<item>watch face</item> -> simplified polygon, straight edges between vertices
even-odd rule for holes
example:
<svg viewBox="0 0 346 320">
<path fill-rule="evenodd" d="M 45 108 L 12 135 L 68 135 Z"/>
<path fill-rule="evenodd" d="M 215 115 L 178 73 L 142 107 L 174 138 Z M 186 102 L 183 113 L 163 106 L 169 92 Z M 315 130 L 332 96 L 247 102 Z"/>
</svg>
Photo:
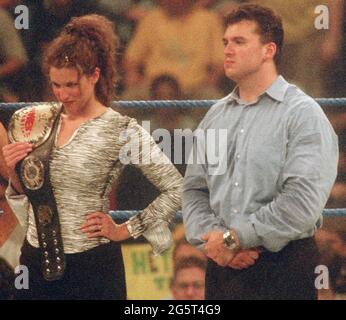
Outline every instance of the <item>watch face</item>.
<svg viewBox="0 0 346 320">
<path fill-rule="evenodd" d="M 235 249 L 237 246 L 236 242 L 234 238 L 230 232 L 229 231 L 224 234 L 224 243 L 227 248 L 231 249 Z"/>
</svg>

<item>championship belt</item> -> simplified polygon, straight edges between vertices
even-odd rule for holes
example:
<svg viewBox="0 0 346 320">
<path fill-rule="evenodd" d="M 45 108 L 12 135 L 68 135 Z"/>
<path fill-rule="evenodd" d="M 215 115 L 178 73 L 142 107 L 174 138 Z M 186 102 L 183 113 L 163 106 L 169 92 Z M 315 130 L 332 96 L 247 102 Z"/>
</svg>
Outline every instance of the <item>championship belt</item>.
<svg viewBox="0 0 346 320">
<path fill-rule="evenodd" d="M 21 183 L 22 187 L 32 206 L 34 213 L 38 239 L 41 251 L 41 262 L 43 277 L 50 281 L 59 279 L 63 276 L 66 265 L 66 261 L 64 252 L 57 207 L 50 179 L 49 170 L 49 163 L 58 125 L 58 116 L 61 106 L 55 103 L 26 107 L 15 112 L 10 121 L 9 126 L 9 140 L 12 142 L 27 142 L 33 144 L 33 150 L 30 154 L 17 164 L 16 171 Z"/>
</svg>

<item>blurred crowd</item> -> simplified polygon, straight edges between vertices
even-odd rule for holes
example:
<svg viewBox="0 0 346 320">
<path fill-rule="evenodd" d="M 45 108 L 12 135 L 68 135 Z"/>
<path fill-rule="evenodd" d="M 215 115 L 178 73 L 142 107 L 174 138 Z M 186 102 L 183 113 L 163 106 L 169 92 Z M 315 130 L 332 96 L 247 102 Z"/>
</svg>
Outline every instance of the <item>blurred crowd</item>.
<svg viewBox="0 0 346 320">
<path fill-rule="evenodd" d="M 117 57 L 119 78 L 116 94 L 119 100 L 145 100 L 218 99 L 228 94 L 233 88 L 233 83 L 223 75 L 223 17 L 241 3 L 259 3 L 271 7 L 282 17 L 285 30 L 285 43 L 280 71 L 289 82 L 293 82 L 313 97 L 337 97 L 346 96 L 345 19 L 345 0 L 294 0 L 290 1 L 276 0 L 113 0 L 0 0 L 0 102 L 31 101 L 48 101 L 53 99 L 46 76 L 42 73 L 41 62 L 42 51 L 72 17 L 92 13 L 98 13 L 106 16 L 113 21 L 119 40 L 119 48 Z M 157 109 L 124 111 L 140 120 L 149 120 L 153 122 L 152 131 L 157 127 L 172 128 L 194 128 L 203 116 L 206 110 L 163 110 Z M 21 5 L 28 7 L 28 16 L 14 11 Z M 28 28 L 16 29 L 15 24 L 24 26 L 23 21 L 28 18 Z M 328 5 L 328 15 L 318 9 L 320 5 Z M 334 114 L 335 118 L 339 118 L 340 113 L 338 109 Z M 344 128 L 343 121 L 339 130 Z"/>
<path fill-rule="evenodd" d="M 224 78 L 222 65 L 223 59 L 223 17 L 236 6 L 246 2 L 259 3 L 273 8 L 283 19 L 285 30 L 285 45 L 280 72 L 290 81 L 295 83 L 313 97 L 341 96 L 345 95 L 345 59 L 343 53 L 345 48 L 344 33 L 344 15 L 343 0 L 330 1 L 326 0 L 291 1 L 277 0 L 147 0 L 21 0 L 0 0 L 0 92 L 2 101 L 43 101 L 51 99 L 49 87 L 41 70 L 41 55 L 47 43 L 55 37 L 71 17 L 92 13 L 104 14 L 114 22 L 120 45 L 118 57 L 118 65 L 120 77 L 117 89 L 117 95 L 121 100 L 170 99 L 216 99 L 228 94 L 233 84 Z M 320 13 L 315 9 L 322 4 L 328 5 L 329 11 L 328 29 L 320 29 L 316 22 Z M 20 18 L 21 11 L 14 12 L 19 5 L 24 5 L 28 8 L 29 28 L 15 29 L 15 20 Z M 22 19 L 26 19 L 24 13 Z"/>
<path fill-rule="evenodd" d="M 71 17 L 92 13 L 103 14 L 113 21 L 119 38 L 118 64 L 119 78 L 116 94 L 119 100 L 170 100 L 193 99 L 218 99 L 228 94 L 233 89 L 233 83 L 223 75 L 223 16 L 240 3 L 259 3 L 271 7 L 282 17 L 285 30 L 285 43 L 280 71 L 288 81 L 296 84 L 313 97 L 346 97 L 346 4 L 344 0 L 260 0 L 119 0 L 0 0 L 0 102 L 16 102 L 49 101 L 53 99 L 48 82 L 41 68 L 41 57 L 44 49 Z M 319 230 L 316 238 L 321 250 L 322 263 L 326 264 L 330 269 L 331 291 L 321 293 L 321 298 L 342 298 L 346 292 L 346 219 L 337 218 L 329 223 L 330 228 Z M 172 298 L 202 298 L 204 293 L 205 260 L 200 256 L 192 254 L 182 259 L 174 258 L 174 276 L 172 282 Z M 151 120 L 151 130 L 166 128 L 171 134 L 174 128 L 194 129 L 205 113 L 205 109 L 160 109 L 121 110 L 139 121 Z M 112 209 L 143 209 L 155 196 L 156 192 L 134 167 L 125 170 Z M 346 208 L 346 113 L 345 108 L 334 108 L 326 107 L 325 111 L 339 136 L 340 149 L 339 173 L 327 207 L 332 208 Z M 19 15 L 14 9 L 20 5 L 25 5 L 29 10 L 29 29 L 15 29 L 15 22 Z M 328 30 L 316 28 L 316 19 L 322 11 L 315 11 L 318 5 L 327 5 L 329 10 Z M 7 213 L 8 207 L 1 218 L 11 225 L 9 232 L 15 230 L 16 220 Z M 3 197 L 7 176 L 0 177 L 0 199 L 3 209 L 6 205 Z M 0 247 L 9 235 L 0 235 Z M 5 250 L 13 250 L 7 242 L 7 248 L 0 248 L 0 256 Z M 1 261 L 1 268 L 9 270 L 11 266 Z M 11 241 L 18 243 L 19 237 L 12 235 Z M 178 168 L 183 175 L 186 167 L 182 166 Z M 6 271 L 7 278 L 11 278 L 10 272 Z"/>
</svg>

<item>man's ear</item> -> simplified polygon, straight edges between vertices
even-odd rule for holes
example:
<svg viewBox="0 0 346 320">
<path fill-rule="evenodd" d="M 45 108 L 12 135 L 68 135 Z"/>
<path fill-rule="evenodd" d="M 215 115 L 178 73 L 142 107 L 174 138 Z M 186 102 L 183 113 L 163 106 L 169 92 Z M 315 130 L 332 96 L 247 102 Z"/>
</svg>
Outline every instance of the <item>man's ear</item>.
<svg viewBox="0 0 346 320">
<path fill-rule="evenodd" d="M 274 59 L 274 57 L 277 51 L 277 46 L 274 42 L 270 42 L 266 44 L 265 49 L 265 58 L 268 59 Z"/>
</svg>

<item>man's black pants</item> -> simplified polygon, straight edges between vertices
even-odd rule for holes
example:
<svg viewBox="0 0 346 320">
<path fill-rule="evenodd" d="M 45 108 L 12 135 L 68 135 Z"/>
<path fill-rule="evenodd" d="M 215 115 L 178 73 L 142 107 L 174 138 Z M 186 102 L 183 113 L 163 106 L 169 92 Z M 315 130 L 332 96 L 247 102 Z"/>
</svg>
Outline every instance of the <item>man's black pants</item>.
<svg viewBox="0 0 346 320">
<path fill-rule="evenodd" d="M 312 300 L 317 299 L 317 291 L 315 287 L 315 280 L 318 275 L 314 273 L 318 263 L 318 250 L 313 238 L 304 239 L 293 241 L 280 251 L 275 253 L 264 250 L 254 265 L 246 269 L 240 270 L 236 270 L 229 267 L 223 267 L 219 266 L 213 261 L 209 259 L 206 276 L 206 300 L 216 300 L 256 300 L 260 299 L 295 300 Z"/>
</svg>

